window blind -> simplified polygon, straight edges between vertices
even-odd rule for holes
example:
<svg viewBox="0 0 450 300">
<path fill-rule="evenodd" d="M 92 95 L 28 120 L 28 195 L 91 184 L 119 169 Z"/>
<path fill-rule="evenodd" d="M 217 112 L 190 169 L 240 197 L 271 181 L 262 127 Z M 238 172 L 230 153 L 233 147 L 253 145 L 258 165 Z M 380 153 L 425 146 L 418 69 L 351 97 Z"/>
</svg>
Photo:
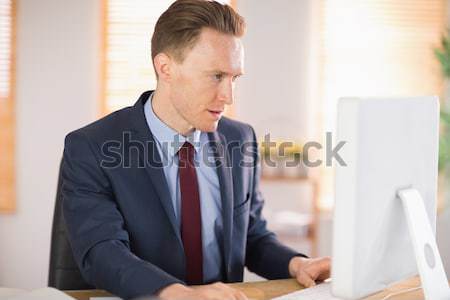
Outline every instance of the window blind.
<svg viewBox="0 0 450 300">
<path fill-rule="evenodd" d="M 440 37 L 445 33 L 447 5 L 445 0 L 342 0 L 338 1 L 322 0 L 320 8 L 320 51 L 319 55 L 320 75 L 319 83 L 322 102 L 322 121 L 323 131 L 335 131 L 337 99 L 341 96 L 402 96 L 425 95 L 442 95 L 443 81 L 439 65 L 433 54 L 433 48 L 439 45 Z M 321 206 L 328 207 L 332 205 L 332 171 L 327 169 Z"/>
<path fill-rule="evenodd" d="M 13 210 L 15 206 L 14 199 L 14 138 L 13 136 L 14 128 L 13 82 L 14 76 L 13 52 L 14 38 L 14 11 L 15 13 L 14 1 L 10 0 L 0 0 L 0 212 L 9 212 Z"/>
<path fill-rule="evenodd" d="M 432 94 L 440 94 L 443 82 L 438 63 L 433 54 L 433 47 L 438 46 L 441 36 L 445 32 L 446 16 L 446 1 L 440 0 L 342 0 L 338 1 L 324 0 L 322 4 L 321 47 L 322 76 L 321 80 L 326 113 L 326 129 L 333 129 L 335 121 L 335 110 L 338 96 L 402 96 Z"/>
<path fill-rule="evenodd" d="M 136 0 L 132 1 L 122 0 L 108 0 L 106 10 L 105 62 L 106 66 L 105 75 L 105 97 L 104 114 L 133 104 L 136 100 L 142 91 L 156 88 L 156 78 L 154 74 L 151 57 L 151 38 L 157 19 L 172 1 L 168 0 Z"/>
<path fill-rule="evenodd" d="M 0 0 L 0 66 L 0 98 L 2 102 L 9 98 L 10 81 L 11 49 L 11 37 L 12 33 L 11 29 L 12 25 L 12 7 L 11 0 Z"/>
</svg>

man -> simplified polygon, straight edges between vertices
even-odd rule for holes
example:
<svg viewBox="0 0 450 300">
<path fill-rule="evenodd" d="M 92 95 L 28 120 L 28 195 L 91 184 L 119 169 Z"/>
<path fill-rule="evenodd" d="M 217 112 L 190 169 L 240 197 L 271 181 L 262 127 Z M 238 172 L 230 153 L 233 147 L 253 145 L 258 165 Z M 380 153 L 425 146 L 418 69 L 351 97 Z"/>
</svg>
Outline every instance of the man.
<svg viewBox="0 0 450 300">
<path fill-rule="evenodd" d="M 314 285 L 314 280 L 323 280 L 329 276 L 330 258 L 310 259 L 280 244 L 272 232 L 268 231 L 261 215 L 263 200 L 259 191 L 259 172 L 255 134 L 249 125 L 221 117 L 226 105 L 232 104 L 235 80 L 243 74 L 243 48 L 240 39 L 244 31 L 245 21 L 228 6 L 204 0 L 181 0 L 173 3 L 157 22 L 152 40 L 152 60 L 158 80 L 155 92 L 145 92 L 133 107 L 125 108 L 66 136 L 63 167 L 63 210 L 74 255 L 84 278 L 90 283 L 125 298 L 154 294 L 163 299 L 247 299 L 244 294 L 221 283 L 242 281 L 244 265 L 261 276 L 271 279 L 294 277 L 305 286 Z"/>
</svg>

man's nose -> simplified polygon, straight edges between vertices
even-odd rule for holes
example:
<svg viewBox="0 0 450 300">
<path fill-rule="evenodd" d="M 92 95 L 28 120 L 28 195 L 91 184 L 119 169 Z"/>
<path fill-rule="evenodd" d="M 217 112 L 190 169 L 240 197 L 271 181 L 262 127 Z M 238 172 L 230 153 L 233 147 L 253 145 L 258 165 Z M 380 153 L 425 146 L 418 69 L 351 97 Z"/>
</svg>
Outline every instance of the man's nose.
<svg viewBox="0 0 450 300">
<path fill-rule="evenodd" d="M 219 96 L 220 100 L 224 102 L 229 105 L 230 105 L 233 103 L 234 97 L 234 84 L 231 79 L 223 83 L 222 87 L 221 88 Z"/>
</svg>

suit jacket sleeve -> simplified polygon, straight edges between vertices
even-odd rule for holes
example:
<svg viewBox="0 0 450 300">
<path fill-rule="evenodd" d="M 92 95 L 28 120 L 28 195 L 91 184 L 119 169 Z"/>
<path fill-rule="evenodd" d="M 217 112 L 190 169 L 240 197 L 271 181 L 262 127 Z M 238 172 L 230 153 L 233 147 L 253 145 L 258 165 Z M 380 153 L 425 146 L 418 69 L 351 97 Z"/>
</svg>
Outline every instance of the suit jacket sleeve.
<svg viewBox="0 0 450 300">
<path fill-rule="evenodd" d="M 253 272 L 268 279 L 282 279 L 290 277 L 288 266 L 291 259 L 296 256 L 308 257 L 281 244 L 277 239 L 274 233 L 270 231 L 266 228 L 266 221 L 262 215 L 264 200 L 259 188 L 260 175 L 260 163 L 255 134 L 253 128 L 250 128 L 252 134 L 253 144 L 255 145 L 253 153 L 254 157 L 254 176 L 251 199 L 250 210 L 250 215 L 247 241 L 246 262 L 246 266 Z"/>
<path fill-rule="evenodd" d="M 85 280 L 96 287 L 105 289 L 123 298 L 132 298 L 137 296 L 153 294 L 162 288 L 173 283 L 182 283 L 182 282 L 151 263 L 141 259 L 130 251 L 129 238 L 122 215 L 114 199 L 114 194 L 106 173 L 100 166 L 100 148 L 92 142 L 80 131 L 67 135 L 65 145 L 62 176 L 63 176 L 63 212 L 67 227 L 68 235 L 75 259 Z"/>
</svg>

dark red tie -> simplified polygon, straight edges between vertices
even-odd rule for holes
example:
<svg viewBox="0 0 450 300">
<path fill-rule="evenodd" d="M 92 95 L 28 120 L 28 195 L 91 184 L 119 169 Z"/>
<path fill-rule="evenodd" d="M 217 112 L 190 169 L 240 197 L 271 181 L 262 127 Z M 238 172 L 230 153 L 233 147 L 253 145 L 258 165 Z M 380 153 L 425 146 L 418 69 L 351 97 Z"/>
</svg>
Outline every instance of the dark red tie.
<svg viewBox="0 0 450 300">
<path fill-rule="evenodd" d="M 200 200 L 197 176 L 194 163 L 194 154 L 195 150 L 191 143 L 185 142 L 178 152 L 179 158 L 179 171 L 181 198 L 181 235 L 186 258 L 186 280 L 189 285 L 203 284 L 203 258 L 202 251 L 201 218 Z"/>
</svg>

